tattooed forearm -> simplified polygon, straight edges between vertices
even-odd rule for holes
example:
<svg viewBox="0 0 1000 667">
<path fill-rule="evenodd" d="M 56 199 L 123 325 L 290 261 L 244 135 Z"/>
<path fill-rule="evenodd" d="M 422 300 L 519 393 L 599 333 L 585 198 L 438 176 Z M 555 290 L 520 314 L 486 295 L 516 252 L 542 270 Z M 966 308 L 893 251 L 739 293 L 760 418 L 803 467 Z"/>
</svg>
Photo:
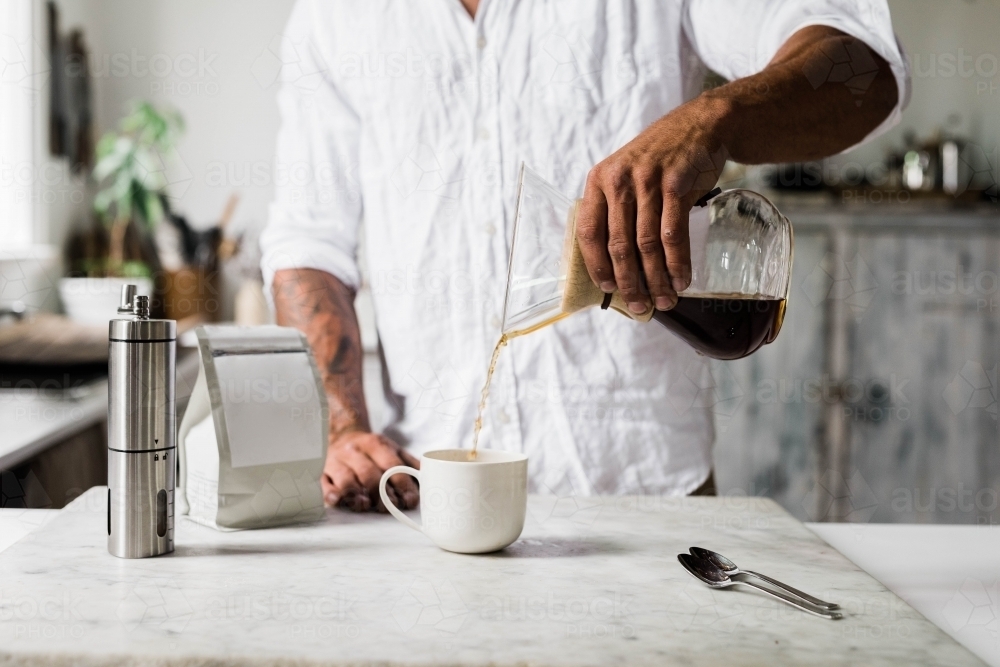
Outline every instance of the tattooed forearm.
<svg viewBox="0 0 1000 667">
<path fill-rule="evenodd" d="M 362 389 L 362 351 L 358 322 L 353 305 L 354 293 L 336 278 L 328 273 L 313 269 L 290 269 L 277 271 L 274 278 L 273 289 L 278 324 L 297 328 L 306 335 L 322 375 L 330 409 L 330 441 L 345 433 L 353 430 L 368 431 L 370 427 Z"/>
</svg>

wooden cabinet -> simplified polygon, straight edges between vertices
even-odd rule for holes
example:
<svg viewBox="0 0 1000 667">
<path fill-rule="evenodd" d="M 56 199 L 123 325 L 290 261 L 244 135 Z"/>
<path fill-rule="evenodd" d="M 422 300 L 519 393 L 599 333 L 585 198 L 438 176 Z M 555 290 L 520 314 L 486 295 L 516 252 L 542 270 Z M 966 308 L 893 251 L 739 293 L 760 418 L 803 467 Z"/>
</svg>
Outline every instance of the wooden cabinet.
<svg viewBox="0 0 1000 667">
<path fill-rule="evenodd" d="M 107 441 L 106 424 L 102 422 L 87 427 L 9 470 L 0 470 L 0 508 L 60 509 L 93 486 L 107 484 Z"/>
<path fill-rule="evenodd" d="M 839 215 L 792 214 L 796 237 L 793 282 L 785 325 L 777 341 L 749 358 L 735 362 L 713 362 L 713 377 L 720 393 L 741 398 L 736 404 L 714 408 L 717 426 L 715 458 L 720 492 L 771 496 L 799 519 L 928 523 L 1000 523 L 1000 435 L 997 418 L 997 366 L 1000 359 L 1000 220 L 995 214 Z"/>
</svg>

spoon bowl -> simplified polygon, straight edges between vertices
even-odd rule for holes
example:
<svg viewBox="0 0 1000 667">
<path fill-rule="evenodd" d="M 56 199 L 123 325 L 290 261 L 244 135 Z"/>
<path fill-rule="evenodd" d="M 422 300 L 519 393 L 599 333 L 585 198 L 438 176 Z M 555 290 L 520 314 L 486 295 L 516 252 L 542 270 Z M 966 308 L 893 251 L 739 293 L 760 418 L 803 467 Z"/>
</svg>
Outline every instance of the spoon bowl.
<svg viewBox="0 0 1000 667">
<path fill-rule="evenodd" d="M 684 568 L 696 578 L 708 585 L 714 588 L 724 588 L 734 584 L 730 577 L 722 570 L 714 566 L 710 561 L 688 554 L 679 554 L 678 559 Z"/>
</svg>

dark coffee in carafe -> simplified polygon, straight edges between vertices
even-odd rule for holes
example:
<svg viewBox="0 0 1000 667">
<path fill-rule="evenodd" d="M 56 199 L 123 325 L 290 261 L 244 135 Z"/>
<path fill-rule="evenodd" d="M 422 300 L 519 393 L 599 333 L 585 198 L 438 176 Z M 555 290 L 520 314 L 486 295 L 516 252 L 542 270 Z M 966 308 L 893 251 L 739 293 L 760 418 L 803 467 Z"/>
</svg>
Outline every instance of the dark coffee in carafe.
<svg viewBox="0 0 1000 667">
<path fill-rule="evenodd" d="M 702 354 L 715 359 L 732 360 L 748 356 L 765 344 L 771 342 L 778 334 L 785 313 L 785 300 L 766 297 L 751 297 L 731 295 L 715 295 L 681 296 L 673 309 L 666 311 L 654 311 L 653 318 Z"/>
</svg>

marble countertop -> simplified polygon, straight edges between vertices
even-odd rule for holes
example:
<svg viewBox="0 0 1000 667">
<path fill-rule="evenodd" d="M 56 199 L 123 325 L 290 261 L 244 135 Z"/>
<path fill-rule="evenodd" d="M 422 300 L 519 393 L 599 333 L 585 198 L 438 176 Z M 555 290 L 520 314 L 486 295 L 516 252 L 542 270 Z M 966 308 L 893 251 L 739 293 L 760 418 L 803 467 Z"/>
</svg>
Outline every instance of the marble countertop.
<svg viewBox="0 0 1000 667">
<path fill-rule="evenodd" d="M 1000 598 L 997 588 L 1000 577 L 1000 564 L 995 556 L 1000 550 L 1000 526 L 888 524 L 811 523 L 806 526 L 934 623 L 993 667 L 1000 667 Z M 56 510 L 0 509 L 0 552 L 46 524 L 60 513 Z"/>
<path fill-rule="evenodd" d="M 0 427 L 4 435 L 0 440 L 0 469 L 10 469 L 49 447 L 105 419 L 107 415 L 107 380 L 101 380 L 76 390 L 71 396 L 49 394 L 43 391 L 10 389 L 0 390 Z"/>
<path fill-rule="evenodd" d="M 783 664 L 980 665 L 977 658 L 771 501 L 757 498 L 578 498 L 532 497 L 523 538 L 502 553 L 485 556 L 462 556 L 441 551 L 390 517 L 332 512 L 318 525 L 225 534 L 179 520 L 175 555 L 127 562 L 106 554 L 104 489 L 98 487 L 81 496 L 51 521 L 0 554 L 0 664 L 189 664 L 210 660 L 217 665 L 326 664 L 534 664 L 569 665 L 634 664 L 779 665 Z M 695 581 L 677 565 L 675 555 L 693 545 L 717 549 L 746 567 L 763 571 L 846 608 L 848 618 L 835 622 L 809 616 L 749 590 L 712 590 Z"/>
<path fill-rule="evenodd" d="M 29 534 L 37 530 L 59 515 L 59 510 L 11 508 L 2 508 L 0 512 L 0 553 Z"/>
</svg>

